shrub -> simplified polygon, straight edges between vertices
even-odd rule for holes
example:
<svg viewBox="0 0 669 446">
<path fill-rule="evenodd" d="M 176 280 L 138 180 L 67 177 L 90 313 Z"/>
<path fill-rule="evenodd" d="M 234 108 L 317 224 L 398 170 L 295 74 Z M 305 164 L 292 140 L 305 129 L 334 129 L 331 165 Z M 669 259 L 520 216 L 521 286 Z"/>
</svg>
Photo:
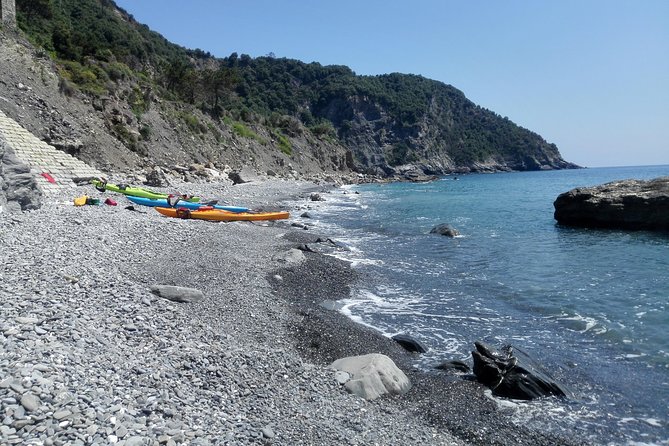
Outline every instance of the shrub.
<svg viewBox="0 0 669 446">
<path fill-rule="evenodd" d="M 282 152 L 287 155 L 290 156 L 292 155 L 292 144 L 291 144 L 289 139 L 284 135 L 280 133 L 276 132 L 274 132 L 274 136 L 275 136 L 278 142 L 278 146 L 281 151 Z"/>
<path fill-rule="evenodd" d="M 140 133 L 142 137 L 143 140 L 149 140 L 151 136 L 152 132 L 152 130 L 150 126 L 146 124 L 144 124 L 140 129 Z"/>
<path fill-rule="evenodd" d="M 232 128 L 235 134 L 242 137 L 255 140 L 259 142 L 264 145 L 266 144 L 266 141 L 257 134 L 252 130 L 242 123 L 240 122 L 233 122 Z"/>
<path fill-rule="evenodd" d="M 336 138 L 336 131 L 333 126 L 331 122 L 325 121 L 311 127 L 310 126 L 310 130 L 316 137 L 321 138 Z"/>
<path fill-rule="evenodd" d="M 200 121 L 196 116 L 191 113 L 185 112 L 181 112 L 180 117 L 184 122 L 190 130 L 196 133 L 206 133 L 207 129 L 206 125 L 200 122 Z"/>
<path fill-rule="evenodd" d="M 71 97 L 75 95 L 76 93 L 76 88 L 71 82 L 64 78 L 60 78 L 59 81 L 59 89 L 60 93 L 61 93 L 67 97 Z"/>
</svg>

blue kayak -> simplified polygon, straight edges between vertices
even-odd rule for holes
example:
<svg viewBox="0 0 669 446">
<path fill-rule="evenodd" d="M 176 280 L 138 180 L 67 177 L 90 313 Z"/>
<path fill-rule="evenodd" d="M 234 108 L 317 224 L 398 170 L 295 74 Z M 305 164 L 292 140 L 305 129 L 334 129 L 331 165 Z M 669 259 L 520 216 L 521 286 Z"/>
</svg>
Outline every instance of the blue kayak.
<svg viewBox="0 0 669 446">
<path fill-rule="evenodd" d="M 139 205 L 154 207 L 171 207 L 167 199 L 154 199 L 131 196 L 125 196 L 131 201 Z M 176 208 L 185 208 L 195 210 L 207 205 L 206 203 L 192 202 L 181 200 L 176 204 Z M 212 205 L 211 207 L 215 209 L 238 213 L 243 212 L 249 212 L 248 208 L 244 207 L 221 205 Z"/>
</svg>

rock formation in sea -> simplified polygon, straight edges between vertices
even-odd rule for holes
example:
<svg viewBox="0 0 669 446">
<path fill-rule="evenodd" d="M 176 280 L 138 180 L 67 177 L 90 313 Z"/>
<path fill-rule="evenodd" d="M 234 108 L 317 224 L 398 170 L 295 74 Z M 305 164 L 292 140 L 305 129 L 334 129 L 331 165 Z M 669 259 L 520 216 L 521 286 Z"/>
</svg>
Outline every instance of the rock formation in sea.
<svg viewBox="0 0 669 446">
<path fill-rule="evenodd" d="M 612 182 L 592 187 L 577 188 L 561 194 L 557 198 L 554 203 L 555 212 L 554 217 L 560 224 L 583 227 L 629 229 L 634 230 L 669 230 L 669 177 L 662 177 L 647 181 L 631 179 Z"/>
<path fill-rule="evenodd" d="M 478 381 L 491 388 L 494 395 L 516 399 L 528 400 L 548 396 L 565 396 L 569 393 L 562 385 L 557 382 L 535 361 L 528 355 L 519 349 L 507 346 L 502 349 L 503 353 L 496 352 L 480 342 L 475 342 L 476 350 L 472 352 L 474 364 L 473 369 Z"/>
</svg>

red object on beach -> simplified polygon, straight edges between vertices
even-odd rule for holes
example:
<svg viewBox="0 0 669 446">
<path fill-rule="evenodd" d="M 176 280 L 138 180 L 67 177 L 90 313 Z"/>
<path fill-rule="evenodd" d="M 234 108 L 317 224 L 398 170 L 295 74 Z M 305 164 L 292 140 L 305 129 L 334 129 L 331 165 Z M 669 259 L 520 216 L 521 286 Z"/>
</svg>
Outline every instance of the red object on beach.
<svg viewBox="0 0 669 446">
<path fill-rule="evenodd" d="M 108 205 L 115 206 L 117 205 L 117 202 L 114 200 L 110 198 L 105 198 L 107 199 L 103 202 Z"/>
<path fill-rule="evenodd" d="M 44 172 L 40 174 L 40 175 L 44 177 L 49 183 L 56 184 L 56 183 L 55 179 L 48 173 Z"/>
</svg>

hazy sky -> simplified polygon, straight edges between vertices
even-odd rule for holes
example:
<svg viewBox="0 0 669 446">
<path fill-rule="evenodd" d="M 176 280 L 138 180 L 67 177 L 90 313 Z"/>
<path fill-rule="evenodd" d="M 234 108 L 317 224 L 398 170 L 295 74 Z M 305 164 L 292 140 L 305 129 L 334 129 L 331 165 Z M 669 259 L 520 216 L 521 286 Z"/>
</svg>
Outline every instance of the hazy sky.
<svg viewBox="0 0 669 446">
<path fill-rule="evenodd" d="M 200 48 L 222 58 L 235 52 L 255 57 L 269 54 L 324 64 L 349 65 L 357 74 L 412 73 L 448 83 L 463 91 L 470 100 L 542 135 L 548 141 L 556 144 L 565 159 L 583 166 L 605 166 L 669 164 L 669 0 L 414 0 L 339 0 L 335 1 L 301 0 L 179 0 L 116 0 L 117 4 L 169 40 L 189 48 Z"/>
</svg>

